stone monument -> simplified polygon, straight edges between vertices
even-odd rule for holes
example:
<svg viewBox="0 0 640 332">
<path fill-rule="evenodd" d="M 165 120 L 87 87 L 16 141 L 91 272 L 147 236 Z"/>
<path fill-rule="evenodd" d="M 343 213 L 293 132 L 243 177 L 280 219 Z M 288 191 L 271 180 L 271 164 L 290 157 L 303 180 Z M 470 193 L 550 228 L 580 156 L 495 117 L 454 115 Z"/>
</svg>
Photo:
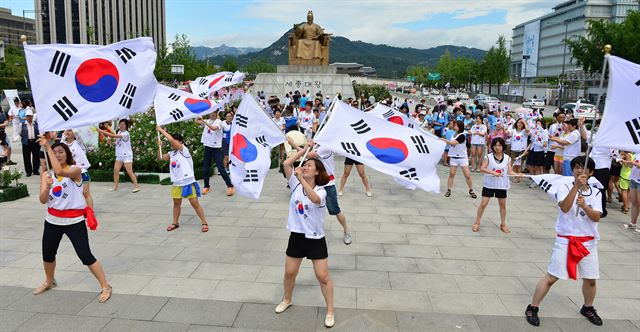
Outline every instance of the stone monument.
<svg viewBox="0 0 640 332">
<path fill-rule="evenodd" d="M 313 12 L 308 10 L 307 21 L 302 23 L 293 25 L 293 30 L 288 35 L 288 65 L 277 65 L 277 73 L 262 73 L 258 74 L 254 83 L 253 91 L 264 91 L 266 95 L 275 95 L 282 97 L 289 92 L 299 91 L 304 94 L 307 90 L 312 97 L 319 92 L 332 98 L 335 94 L 340 93 L 344 98 L 354 97 L 352 78 L 345 74 L 336 74 L 336 68 L 329 65 L 331 34 L 326 33 L 322 27 L 314 22 Z"/>
</svg>

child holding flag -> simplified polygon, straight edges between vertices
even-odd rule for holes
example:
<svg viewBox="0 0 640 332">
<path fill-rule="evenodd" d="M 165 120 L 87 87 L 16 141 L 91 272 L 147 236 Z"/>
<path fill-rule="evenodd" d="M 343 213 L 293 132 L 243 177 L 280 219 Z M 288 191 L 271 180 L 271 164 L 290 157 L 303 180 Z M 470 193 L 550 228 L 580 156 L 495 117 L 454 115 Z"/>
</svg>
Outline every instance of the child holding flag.
<svg viewBox="0 0 640 332">
<path fill-rule="evenodd" d="M 114 182 L 114 187 L 110 191 L 118 191 L 120 172 L 123 164 L 134 186 L 133 193 L 137 193 L 141 190 L 137 182 L 137 178 L 132 168 L 133 158 L 133 154 L 131 144 L 131 139 L 128 131 L 129 125 L 129 120 L 125 119 L 120 119 L 118 123 L 119 129 L 116 135 L 108 131 L 98 128 L 97 130 L 106 137 L 115 138 L 116 140 L 116 146 L 115 150 L 116 158 L 114 165 L 114 172 L 113 176 Z"/>
<path fill-rule="evenodd" d="M 188 149 L 184 144 L 183 137 L 179 134 L 169 135 L 161 126 L 156 126 L 157 131 L 161 133 L 169 142 L 172 148 L 171 153 L 161 154 L 161 139 L 158 137 L 158 160 L 170 160 L 170 174 L 173 187 L 171 192 L 173 200 L 173 223 L 167 227 L 167 231 L 173 231 L 179 227 L 179 221 L 182 199 L 187 198 L 194 209 L 201 222 L 201 230 L 203 233 L 208 232 L 209 228 L 204 215 L 204 211 L 198 200 L 201 195 L 200 188 L 194 176 L 193 160 Z"/>
<path fill-rule="evenodd" d="M 602 210 L 601 201 L 601 191 L 597 188 L 588 184 L 588 179 L 592 176 L 595 165 L 593 159 L 582 156 L 573 158 L 570 163 L 574 179 L 574 183 L 564 184 L 559 184 L 556 195 L 559 210 L 555 229 L 557 236 L 546 275 L 539 281 L 534 292 L 531 304 L 527 306 L 525 313 L 526 319 L 531 325 L 539 326 L 540 322 L 538 315 L 539 305 L 555 282 L 559 279 L 576 279 L 579 275 L 583 280 L 582 291 L 584 299 L 584 304 L 579 312 L 592 323 L 598 326 L 602 325 L 602 321 L 593 306 L 596 293 L 596 281 L 599 277 L 599 270 L 597 242 L 600 238 L 598 231 L 598 224 Z"/>
<path fill-rule="evenodd" d="M 88 160 L 85 152 L 84 147 L 76 138 L 75 132 L 72 130 L 65 130 L 63 140 L 68 146 L 76 165 L 82 169 L 83 194 L 89 207 L 93 208 L 93 199 L 90 192 L 90 185 L 91 179 L 88 170 L 91 166 Z"/>
</svg>

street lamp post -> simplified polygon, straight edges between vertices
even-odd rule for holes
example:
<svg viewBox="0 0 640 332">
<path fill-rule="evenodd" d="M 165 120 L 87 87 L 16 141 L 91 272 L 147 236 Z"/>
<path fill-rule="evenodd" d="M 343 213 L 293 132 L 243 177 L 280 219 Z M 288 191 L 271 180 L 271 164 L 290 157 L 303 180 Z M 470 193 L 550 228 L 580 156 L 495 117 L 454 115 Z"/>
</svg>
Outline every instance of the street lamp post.
<svg viewBox="0 0 640 332">
<path fill-rule="evenodd" d="M 524 73 L 522 76 L 523 86 L 522 95 L 523 103 L 525 98 L 526 85 L 527 69 L 528 59 L 530 59 L 530 55 L 528 54 L 524 55 L 522 57 L 524 61 Z"/>
<path fill-rule="evenodd" d="M 563 59 L 560 79 L 561 85 L 561 89 L 559 95 L 559 106 L 563 105 L 563 96 L 565 92 L 564 85 L 564 75 L 565 69 L 566 53 L 567 45 L 566 43 L 568 30 L 568 26 L 569 20 L 564 20 L 565 30 L 563 42 L 564 46 L 563 55 Z"/>
</svg>

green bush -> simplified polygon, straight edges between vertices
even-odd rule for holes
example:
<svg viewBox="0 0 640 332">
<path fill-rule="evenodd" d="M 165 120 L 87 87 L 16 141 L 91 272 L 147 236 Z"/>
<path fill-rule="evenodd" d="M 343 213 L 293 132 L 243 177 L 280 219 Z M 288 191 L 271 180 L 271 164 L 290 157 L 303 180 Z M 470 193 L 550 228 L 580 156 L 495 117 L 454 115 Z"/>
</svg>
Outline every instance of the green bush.
<svg viewBox="0 0 640 332">
<path fill-rule="evenodd" d="M 163 178 L 160 182 L 161 185 L 172 185 L 172 183 L 170 177 L 166 177 L 168 178 Z"/>
<path fill-rule="evenodd" d="M 391 98 L 391 95 L 384 85 L 376 85 L 354 84 L 354 90 L 355 95 L 358 99 L 361 94 L 364 94 L 365 98 L 369 98 L 370 95 L 373 95 L 377 102 L 386 98 Z"/>
<path fill-rule="evenodd" d="M 92 182 L 113 182 L 113 171 L 102 170 L 98 170 L 91 170 L 90 174 Z M 160 184 L 160 176 L 156 174 L 137 174 L 137 179 L 139 183 L 152 184 Z M 131 182 L 130 178 L 126 172 L 120 172 L 120 182 Z"/>
<path fill-rule="evenodd" d="M 0 190 L 0 202 L 7 202 L 16 200 L 25 197 L 29 196 L 28 190 L 25 184 L 20 183 L 15 187 L 8 187 Z"/>
</svg>

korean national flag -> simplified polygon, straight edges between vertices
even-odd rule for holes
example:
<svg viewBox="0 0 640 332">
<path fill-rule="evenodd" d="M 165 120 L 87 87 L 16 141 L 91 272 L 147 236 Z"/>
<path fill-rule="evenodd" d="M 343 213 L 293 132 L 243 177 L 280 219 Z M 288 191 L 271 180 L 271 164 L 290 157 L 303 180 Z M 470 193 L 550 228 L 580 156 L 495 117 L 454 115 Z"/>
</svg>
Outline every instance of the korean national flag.
<svg viewBox="0 0 640 332">
<path fill-rule="evenodd" d="M 540 175 L 534 175 L 530 176 L 533 181 L 537 184 L 539 188 L 546 192 L 550 197 L 556 199 L 556 195 L 559 189 L 563 186 L 569 186 L 569 190 L 576 179 L 572 176 L 565 176 L 554 174 L 542 174 Z M 588 181 L 589 185 L 595 188 L 599 189 L 603 188 L 602 184 L 594 177 L 590 177 Z"/>
<path fill-rule="evenodd" d="M 156 82 L 154 75 L 156 52 L 151 38 L 143 37 L 124 41 L 104 46 L 98 45 L 49 44 L 43 45 L 25 45 L 25 51 L 33 96 L 38 115 L 38 121 L 41 131 L 54 131 L 80 127 L 127 116 L 135 113 L 147 111 L 151 105 L 155 94 Z"/>
<path fill-rule="evenodd" d="M 200 98 L 187 92 L 165 86 L 158 83 L 156 95 L 154 99 L 154 105 L 157 125 L 165 125 L 171 123 L 187 120 L 206 115 L 219 108 L 217 103 L 214 101 Z"/>
<path fill-rule="evenodd" d="M 413 122 L 405 115 L 393 108 L 377 103 L 375 107 L 371 110 L 367 112 L 385 120 L 402 126 L 409 127 L 413 127 Z"/>
<path fill-rule="evenodd" d="M 440 182 L 437 172 L 436 167 L 444 151 L 445 143 L 438 139 L 416 128 L 403 127 L 369 113 L 365 113 L 338 100 L 335 106 L 324 126 L 316 136 L 315 141 L 319 144 L 330 149 L 336 153 L 360 162 L 379 171 L 414 184 L 418 188 L 430 192 L 440 192 Z"/>
<path fill-rule="evenodd" d="M 193 94 L 198 96 L 201 98 L 207 98 L 211 94 L 225 87 L 235 85 L 243 82 L 245 75 L 244 73 L 237 71 L 235 73 L 229 72 L 220 72 L 204 77 L 199 77 L 189 83 Z"/>
<path fill-rule="evenodd" d="M 259 105 L 251 94 L 246 94 L 242 100 L 233 119 L 230 135 L 231 141 L 229 145 L 230 171 L 231 180 L 237 192 L 241 195 L 255 199 L 260 197 L 264 181 L 271 164 L 271 148 L 277 146 L 285 141 L 285 137 L 282 131 Z"/>
</svg>

